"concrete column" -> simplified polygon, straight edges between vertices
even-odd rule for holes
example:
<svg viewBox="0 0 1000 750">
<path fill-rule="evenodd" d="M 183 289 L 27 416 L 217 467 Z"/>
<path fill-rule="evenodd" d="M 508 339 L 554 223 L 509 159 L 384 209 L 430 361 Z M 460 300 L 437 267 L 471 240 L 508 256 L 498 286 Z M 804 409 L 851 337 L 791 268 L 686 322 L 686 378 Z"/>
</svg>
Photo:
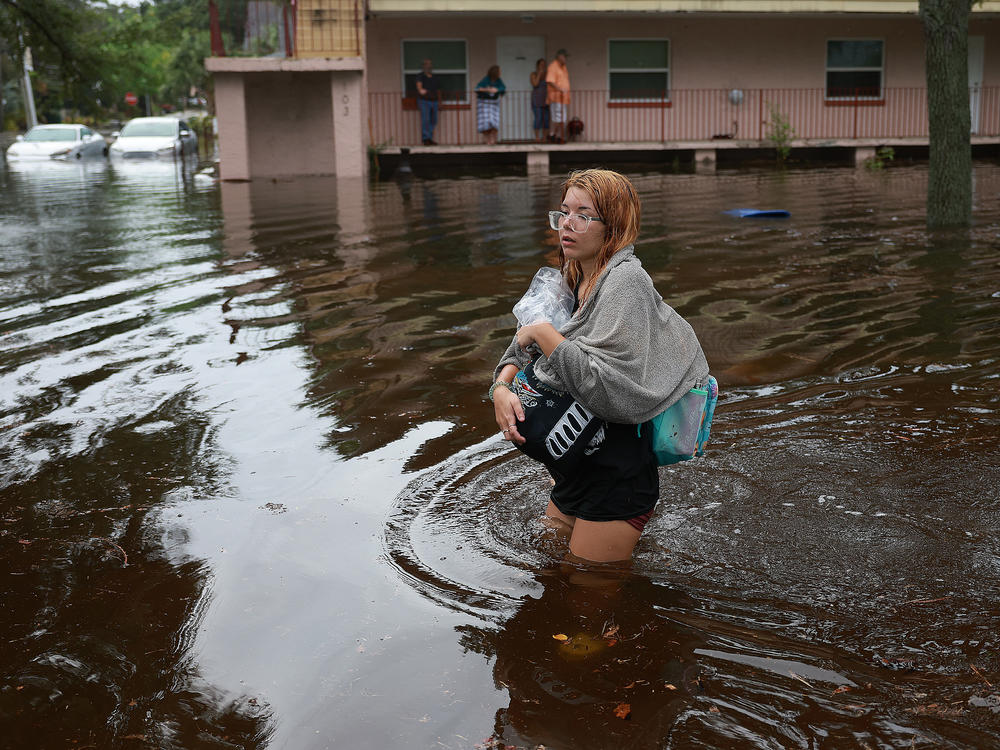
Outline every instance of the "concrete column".
<svg viewBox="0 0 1000 750">
<path fill-rule="evenodd" d="M 363 77 L 361 71 L 335 71 L 331 74 L 331 91 L 333 115 L 333 129 L 332 138 L 334 150 L 335 172 L 338 177 L 360 177 L 365 175 L 367 170 L 366 140 L 362 126 L 363 103 Z"/>
<path fill-rule="evenodd" d="M 528 151 L 526 156 L 527 166 L 527 172 L 534 174 L 549 174 L 549 155 L 548 151 Z"/>
<path fill-rule="evenodd" d="M 218 142 L 220 158 L 220 179 L 225 180 L 250 180 L 249 152 L 244 73 L 216 73 L 214 77 L 215 81 L 215 98 L 218 129 Z"/>
<path fill-rule="evenodd" d="M 855 150 L 855 166 L 859 168 L 864 167 L 866 160 L 875 158 L 876 154 L 876 149 L 873 147 L 857 147 Z"/>
<path fill-rule="evenodd" d="M 695 152 L 695 160 L 696 172 L 700 172 L 711 173 L 715 172 L 717 158 L 715 149 L 697 149 Z"/>
</svg>

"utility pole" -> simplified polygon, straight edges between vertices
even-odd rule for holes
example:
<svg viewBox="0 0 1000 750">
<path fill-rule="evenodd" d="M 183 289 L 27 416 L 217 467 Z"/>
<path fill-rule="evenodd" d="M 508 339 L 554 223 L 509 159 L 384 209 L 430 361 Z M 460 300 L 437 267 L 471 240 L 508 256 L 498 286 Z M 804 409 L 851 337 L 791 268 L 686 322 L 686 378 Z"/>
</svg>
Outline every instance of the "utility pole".
<svg viewBox="0 0 1000 750">
<path fill-rule="evenodd" d="M 25 113 L 28 130 L 34 127 L 38 124 L 30 75 L 33 68 L 30 48 L 25 48 L 23 76 L 22 86 L 24 91 Z"/>
</svg>

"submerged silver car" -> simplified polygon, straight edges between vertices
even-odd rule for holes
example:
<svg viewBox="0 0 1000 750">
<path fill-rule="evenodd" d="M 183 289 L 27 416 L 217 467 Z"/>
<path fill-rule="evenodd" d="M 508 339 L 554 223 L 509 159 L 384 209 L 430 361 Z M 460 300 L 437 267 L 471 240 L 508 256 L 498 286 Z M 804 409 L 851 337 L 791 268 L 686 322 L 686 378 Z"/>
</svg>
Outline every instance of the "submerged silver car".
<svg viewBox="0 0 1000 750">
<path fill-rule="evenodd" d="M 50 159 L 63 160 L 102 156 L 108 152 L 108 147 L 104 137 L 85 126 L 77 124 L 53 124 L 36 126 L 23 135 L 18 135 L 15 143 L 10 146 L 6 152 L 8 161 L 40 159 Z"/>
<path fill-rule="evenodd" d="M 137 159 L 172 158 L 197 152 L 197 136 L 184 120 L 172 117 L 140 117 L 129 121 L 121 131 L 113 135 L 116 139 L 110 146 L 109 153 L 112 158 Z"/>
</svg>

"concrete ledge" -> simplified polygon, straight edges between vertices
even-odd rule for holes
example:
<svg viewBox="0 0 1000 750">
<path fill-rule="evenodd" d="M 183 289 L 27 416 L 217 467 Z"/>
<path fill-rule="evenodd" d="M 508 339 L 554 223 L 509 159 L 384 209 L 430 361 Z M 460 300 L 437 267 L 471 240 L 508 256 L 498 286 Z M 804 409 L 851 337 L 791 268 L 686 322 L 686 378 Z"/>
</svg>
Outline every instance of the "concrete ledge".
<svg viewBox="0 0 1000 750">
<path fill-rule="evenodd" d="M 317 72 L 340 71 L 364 71 L 366 62 L 360 57 L 329 58 L 225 57 L 208 57 L 205 61 L 207 71 L 213 73 L 251 73 L 274 72 Z"/>
<path fill-rule="evenodd" d="M 409 154 L 467 154 L 563 152 L 640 151 L 707 151 L 761 149 L 773 149 L 774 143 L 766 140 L 753 140 L 719 139 L 721 140 L 649 142 L 594 142 L 580 141 L 563 144 L 531 143 L 500 143 L 492 146 L 484 144 L 421 146 L 388 146 L 381 149 L 381 154 L 400 154 L 404 148 Z M 792 149 L 811 148 L 876 148 L 884 146 L 903 147 L 908 146 L 925 147 L 930 144 L 927 137 L 905 138 L 851 139 L 796 139 L 789 144 Z M 972 145 L 1000 144 L 1000 136 L 974 136 L 970 139 Z"/>
</svg>

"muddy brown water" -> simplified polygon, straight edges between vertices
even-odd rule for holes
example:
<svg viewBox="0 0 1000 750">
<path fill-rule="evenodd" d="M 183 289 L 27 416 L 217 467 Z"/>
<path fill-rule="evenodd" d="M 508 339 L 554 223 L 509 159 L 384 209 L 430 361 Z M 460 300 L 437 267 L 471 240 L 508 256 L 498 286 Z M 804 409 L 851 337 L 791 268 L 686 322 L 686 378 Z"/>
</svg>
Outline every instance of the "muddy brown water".
<svg viewBox="0 0 1000 750">
<path fill-rule="evenodd" d="M 710 450 L 703 459 L 663 470 L 661 500 L 628 572 L 574 567 L 537 522 L 547 493 L 544 472 L 499 440 L 483 397 L 493 363 L 512 332 L 511 306 L 554 248 L 542 216 L 557 196 L 559 177 L 404 177 L 379 184 L 318 179 L 218 185 L 165 165 L 7 167 L 0 177 L 0 746 L 15 748 L 536 748 L 985 748 L 1000 745 L 1000 549 L 997 533 L 1000 469 L 1000 166 L 975 166 L 975 225 L 969 232 L 930 234 L 922 226 L 926 169 L 915 165 L 877 173 L 840 169 L 698 175 L 631 172 L 645 205 L 639 253 L 660 291 L 696 327 L 722 389 Z M 788 208 L 787 221 L 737 220 L 721 213 L 735 207 Z"/>
</svg>

